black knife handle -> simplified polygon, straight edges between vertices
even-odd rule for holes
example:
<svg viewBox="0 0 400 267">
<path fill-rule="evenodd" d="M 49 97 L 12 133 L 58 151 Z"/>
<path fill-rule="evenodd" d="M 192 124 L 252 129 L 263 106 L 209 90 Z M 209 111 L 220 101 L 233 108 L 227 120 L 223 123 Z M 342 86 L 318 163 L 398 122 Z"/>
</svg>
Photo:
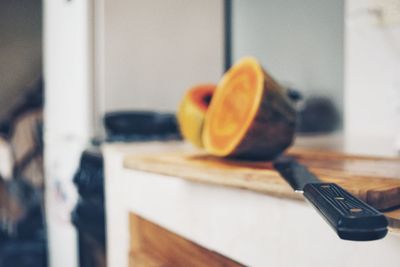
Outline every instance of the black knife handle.
<svg viewBox="0 0 400 267">
<path fill-rule="evenodd" d="M 383 238 L 387 233 L 387 229 L 388 223 L 386 218 L 383 214 L 354 196 L 336 184 L 332 183 L 309 183 L 303 189 L 304 195 L 325 218 L 341 239 L 359 241 L 377 240 Z"/>
</svg>

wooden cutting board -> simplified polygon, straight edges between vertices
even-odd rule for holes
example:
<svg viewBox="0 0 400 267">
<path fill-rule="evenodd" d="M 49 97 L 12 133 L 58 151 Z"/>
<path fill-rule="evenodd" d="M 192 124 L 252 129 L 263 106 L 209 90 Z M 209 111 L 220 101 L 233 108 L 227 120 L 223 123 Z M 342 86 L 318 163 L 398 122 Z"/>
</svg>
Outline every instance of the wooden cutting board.
<svg viewBox="0 0 400 267">
<path fill-rule="evenodd" d="M 251 162 L 223 159 L 197 152 L 189 152 L 178 148 L 172 152 L 156 153 L 138 156 L 127 156 L 124 161 L 124 166 L 128 168 L 161 174 L 169 176 L 182 178 L 193 181 L 245 189 L 276 196 L 295 199 L 302 199 L 301 195 L 295 193 L 285 181 L 272 167 L 271 162 Z M 304 164 L 323 181 L 336 183 L 376 208 L 387 212 L 387 216 L 391 217 L 390 223 L 392 228 L 400 228 L 400 208 L 400 192 L 400 158 L 390 158 L 357 156 L 334 152 L 328 152 L 299 148 L 291 148 L 288 153 Z"/>
</svg>

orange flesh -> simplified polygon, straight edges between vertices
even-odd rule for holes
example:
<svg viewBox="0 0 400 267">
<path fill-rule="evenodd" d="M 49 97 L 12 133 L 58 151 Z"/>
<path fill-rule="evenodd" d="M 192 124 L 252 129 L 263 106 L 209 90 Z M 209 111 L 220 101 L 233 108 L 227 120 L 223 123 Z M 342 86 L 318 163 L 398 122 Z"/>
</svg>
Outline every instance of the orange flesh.
<svg viewBox="0 0 400 267">
<path fill-rule="evenodd" d="M 263 92 L 263 73 L 261 67 L 257 61 L 251 58 L 248 58 L 241 61 L 225 74 L 217 88 L 207 114 L 206 123 L 204 133 L 204 141 L 209 151 L 214 154 L 224 156 L 229 154 L 240 142 L 250 126 L 258 110 Z"/>
<path fill-rule="evenodd" d="M 209 85 L 202 85 L 195 88 L 190 91 L 190 98 L 193 103 L 204 112 L 208 109 L 209 104 L 216 86 L 211 84 Z"/>
</svg>

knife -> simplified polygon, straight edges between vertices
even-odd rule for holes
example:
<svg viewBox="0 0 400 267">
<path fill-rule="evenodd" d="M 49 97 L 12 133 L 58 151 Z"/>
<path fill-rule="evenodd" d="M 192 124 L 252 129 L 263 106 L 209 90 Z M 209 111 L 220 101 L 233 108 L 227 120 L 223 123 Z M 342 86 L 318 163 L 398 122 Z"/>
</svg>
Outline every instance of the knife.
<svg viewBox="0 0 400 267">
<path fill-rule="evenodd" d="M 291 157 L 281 156 L 274 163 L 274 167 L 296 192 L 303 193 L 303 195 L 316 209 L 324 218 L 336 232 L 340 239 L 358 241 L 367 241 L 381 239 L 387 234 L 387 230 L 388 222 L 385 216 L 380 212 L 351 194 L 335 183 L 326 183 L 321 181 L 304 166 Z"/>
</svg>

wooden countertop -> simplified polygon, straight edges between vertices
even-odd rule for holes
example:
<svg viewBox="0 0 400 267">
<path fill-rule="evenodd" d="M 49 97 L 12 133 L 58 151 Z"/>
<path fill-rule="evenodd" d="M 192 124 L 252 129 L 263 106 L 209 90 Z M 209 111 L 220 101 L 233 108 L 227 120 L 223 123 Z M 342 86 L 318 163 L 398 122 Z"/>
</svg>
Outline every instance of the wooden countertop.
<svg viewBox="0 0 400 267">
<path fill-rule="evenodd" d="M 181 143 L 170 143 L 166 144 L 148 144 L 147 148 L 154 152 L 131 156 L 126 156 L 123 165 L 127 168 L 166 175 L 190 180 L 195 182 L 206 183 L 250 190 L 256 192 L 284 198 L 297 199 L 303 199 L 301 195 L 295 193 L 272 167 L 270 162 L 244 162 L 221 159 L 210 156 L 203 152 Z M 324 181 L 337 183 L 378 209 L 385 210 L 385 214 L 389 220 L 391 232 L 400 232 L 400 184 L 400 158 L 393 157 L 359 156 L 330 150 L 325 148 L 319 150 L 305 146 L 306 141 L 302 140 L 303 145 L 297 145 L 287 152 L 307 166 Z M 163 152 L 158 152 L 156 146 L 162 146 Z M 147 145 L 141 145 L 143 149 Z"/>
</svg>

